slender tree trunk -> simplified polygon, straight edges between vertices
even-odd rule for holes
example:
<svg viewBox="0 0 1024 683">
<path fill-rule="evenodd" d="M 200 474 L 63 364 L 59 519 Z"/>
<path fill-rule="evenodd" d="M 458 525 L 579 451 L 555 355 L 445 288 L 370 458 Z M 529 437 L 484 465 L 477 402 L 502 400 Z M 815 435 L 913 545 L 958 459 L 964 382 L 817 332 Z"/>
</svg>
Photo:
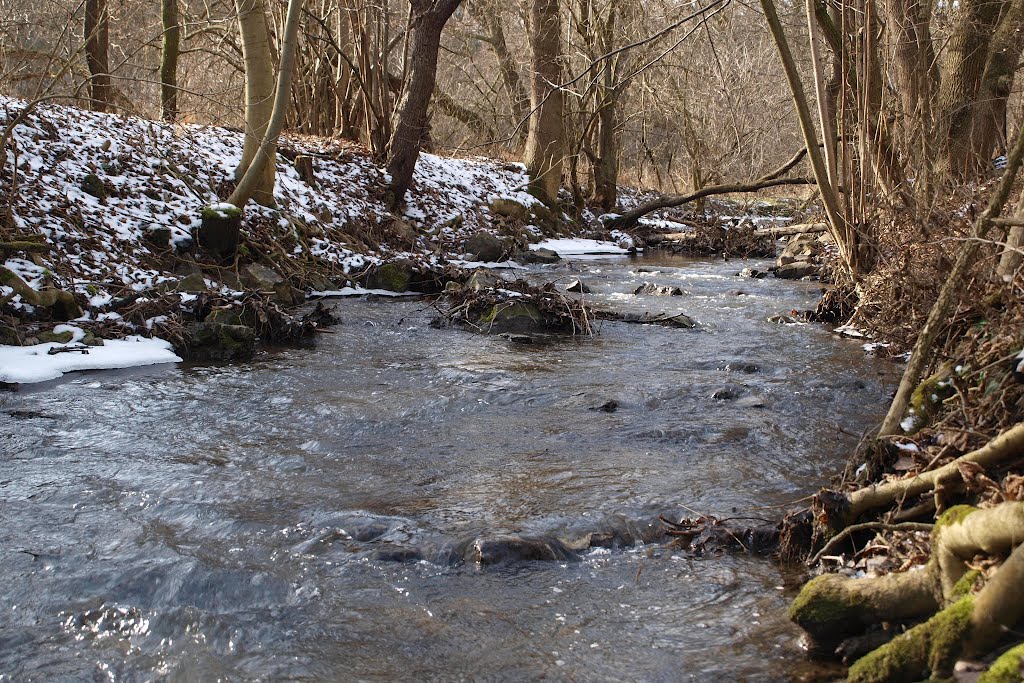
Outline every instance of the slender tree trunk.
<svg viewBox="0 0 1024 683">
<path fill-rule="evenodd" d="M 276 151 L 277 141 L 283 127 L 290 100 L 292 76 L 295 69 L 297 46 L 303 0 L 289 0 L 281 47 L 280 61 L 271 114 L 250 165 L 227 202 L 242 209 L 249 198 L 254 198 L 260 203 L 271 206 L 274 204 L 273 193 L 276 174 Z M 259 200 L 258 194 L 269 197 L 269 202 Z M 269 175 L 269 186 L 265 184 Z"/>
<path fill-rule="evenodd" d="M 176 120 L 178 111 L 177 98 L 178 94 L 177 83 L 177 68 L 180 49 L 180 30 L 178 4 L 178 0 L 161 0 L 161 11 L 163 34 L 162 42 L 160 71 L 161 79 L 161 107 L 162 117 L 165 121 L 172 122 Z"/>
<path fill-rule="evenodd" d="M 1006 244 L 1000 258 L 997 268 L 997 276 L 1006 279 L 1012 278 L 1024 260 L 1024 226 L 1012 226 L 1007 233 Z M 1024 191 L 1023 189 L 1015 210 L 1014 217 L 1018 219 L 1024 219 Z"/>
<path fill-rule="evenodd" d="M 493 49 L 502 83 L 511 101 L 513 114 L 518 125 L 526 121 L 530 113 L 529 100 L 529 94 L 521 80 L 515 59 L 508 48 L 501 19 L 501 15 L 486 8 L 475 8 L 471 3 L 470 8 L 482 25 L 486 33 L 487 41 Z"/>
<path fill-rule="evenodd" d="M 267 127 L 274 110 L 274 72 L 272 62 L 269 31 L 264 0 L 236 0 L 236 4 L 245 66 L 245 134 L 242 157 L 234 176 L 239 182 L 245 176 L 267 134 Z M 274 205 L 273 192 L 276 170 L 275 163 L 264 164 L 250 196 L 261 204 L 270 206 Z M 277 149 L 270 149 L 270 159 Z"/>
<path fill-rule="evenodd" d="M 562 77 L 561 46 L 560 41 L 561 25 L 559 0 L 530 0 L 530 37 L 532 58 L 531 99 L 531 114 L 524 158 L 531 180 L 531 188 L 541 200 L 552 204 L 556 202 L 562 179 L 562 170 L 567 148 L 564 118 L 564 96 L 559 87 Z"/>
<path fill-rule="evenodd" d="M 597 90 L 597 141 L 596 160 L 594 164 L 595 198 L 598 204 L 605 213 L 609 212 L 615 207 L 617 200 L 617 181 L 619 170 L 619 142 L 616 129 L 618 122 L 618 103 L 620 90 L 616 83 L 616 59 L 604 59 L 601 65 L 600 80 Z M 618 10 L 614 4 L 608 8 L 608 17 L 600 24 L 599 47 L 601 53 L 608 53 L 613 49 L 616 18 Z"/>
<path fill-rule="evenodd" d="M 112 93 L 109 69 L 109 18 L 106 0 L 85 0 L 85 11 L 84 29 L 86 48 L 86 57 L 89 74 L 91 108 L 97 111 L 108 111 L 112 102 Z"/>
<path fill-rule="evenodd" d="M 830 232 L 835 241 L 850 280 L 855 282 L 859 274 L 857 236 L 841 212 L 835 187 L 830 183 L 827 169 L 818 144 L 813 122 L 798 72 L 774 4 L 773 0 L 761 0 L 761 5 L 787 77 L 808 155 L 829 223 Z"/>
<path fill-rule="evenodd" d="M 425 0 L 411 0 L 412 39 L 408 78 L 397 108 L 397 120 L 389 143 L 387 169 L 391 177 L 392 207 L 396 208 L 403 202 L 405 194 L 411 183 L 415 165 L 428 128 L 428 108 L 435 89 L 438 55 L 443 28 L 462 0 L 443 0 L 433 4 Z"/>
<path fill-rule="evenodd" d="M 1024 48 L 1024 0 L 1011 0 L 1009 5 L 991 41 L 987 63 L 983 74 L 972 120 L 971 151 L 973 157 L 985 162 L 992 158 L 996 150 L 1005 150 L 1007 145 L 1006 130 L 1007 102 L 1013 88 L 1016 70 Z"/>
</svg>

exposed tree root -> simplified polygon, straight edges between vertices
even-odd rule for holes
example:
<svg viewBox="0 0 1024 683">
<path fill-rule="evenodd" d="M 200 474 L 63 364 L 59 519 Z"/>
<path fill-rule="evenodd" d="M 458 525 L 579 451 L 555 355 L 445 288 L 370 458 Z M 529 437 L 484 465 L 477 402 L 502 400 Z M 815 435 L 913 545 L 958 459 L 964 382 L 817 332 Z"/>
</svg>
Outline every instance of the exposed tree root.
<svg viewBox="0 0 1024 683">
<path fill-rule="evenodd" d="M 922 569 L 863 579 L 824 574 L 805 585 L 790 609 L 789 617 L 804 629 L 816 644 L 833 645 L 881 621 L 906 622 L 935 613 L 932 617 L 858 660 L 849 670 L 849 680 L 861 682 L 911 681 L 951 675 L 953 664 L 960 658 L 981 656 L 989 652 L 1024 615 L 1024 603 L 1019 596 L 1024 577 L 1024 502 L 1008 502 L 986 509 L 958 505 L 941 515 L 932 534 L 932 557 Z M 971 570 L 969 564 L 978 554 L 1007 558 L 979 592 L 971 593 L 979 573 Z"/>
</svg>

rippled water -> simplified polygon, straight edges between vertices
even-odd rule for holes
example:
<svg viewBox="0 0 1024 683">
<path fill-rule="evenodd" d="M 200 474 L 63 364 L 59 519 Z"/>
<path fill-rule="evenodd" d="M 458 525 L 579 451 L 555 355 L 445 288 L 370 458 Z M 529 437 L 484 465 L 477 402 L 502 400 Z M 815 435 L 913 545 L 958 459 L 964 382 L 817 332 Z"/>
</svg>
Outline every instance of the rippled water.
<svg viewBox="0 0 1024 683">
<path fill-rule="evenodd" d="M 598 337 L 527 346 L 428 325 L 434 311 L 424 301 L 339 303 L 343 323 L 314 350 L 265 353 L 246 365 L 156 368 L 89 374 L 0 397 L 0 680 L 581 680 L 786 680 L 804 667 L 784 612 L 787 579 L 772 562 L 744 556 L 699 558 L 649 545 L 587 552 L 579 561 L 514 563 L 485 568 L 451 562 L 452 548 L 465 539 L 509 533 L 564 534 L 643 520 L 664 509 L 776 517 L 777 510 L 754 510 L 803 497 L 825 481 L 859 433 L 880 417 L 897 370 L 815 325 L 770 325 L 765 316 L 813 305 L 818 289 L 811 284 L 736 278 L 735 272 L 756 261 L 590 259 L 532 271 L 536 279 L 583 277 L 600 302 L 626 310 L 683 310 L 701 323 L 694 331 L 604 322 Z M 683 297 L 634 297 L 628 293 L 642 281 L 682 286 Z M 592 410 L 612 399 L 620 406 L 614 414 Z M 734 400 L 711 399 L 719 389 L 730 389 Z"/>
</svg>

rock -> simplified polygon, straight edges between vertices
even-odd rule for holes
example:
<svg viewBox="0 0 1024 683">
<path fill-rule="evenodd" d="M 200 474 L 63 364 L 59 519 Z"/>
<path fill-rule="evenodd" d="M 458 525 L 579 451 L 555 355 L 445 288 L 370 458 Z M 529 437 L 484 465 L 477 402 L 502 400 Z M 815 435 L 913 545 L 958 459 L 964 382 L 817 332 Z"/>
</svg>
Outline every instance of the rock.
<svg viewBox="0 0 1024 683">
<path fill-rule="evenodd" d="M 523 536 L 501 536 L 493 538 L 477 538 L 470 543 L 464 554 L 464 561 L 484 566 L 489 566 L 529 561 L 564 561 L 577 559 L 577 555 L 560 541 L 554 538 Z"/>
<path fill-rule="evenodd" d="M 623 322 L 641 324 L 651 324 L 684 329 L 690 329 L 696 327 L 697 323 L 691 318 L 684 314 L 651 314 L 646 312 L 642 314 L 630 313 L 622 314 L 618 319 Z"/>
<path fill-rule="evenodd" d="M 71 342 L 74 337 L 74 333 L 71 331 L 66 331 L 58 333 L 51 331 L 47 331 L 45 332 L 41 332 L 36 335 L 39 343 L 55 343 L 66 344 Z"/>
<path fill-rule="evenodd" d="M 492 271 L 480 268 L 474 271 L 464 286 L 473 291 L 479 291 L 495 287 L 499 287 L 504 281 L 503 279 Z"/>
<path fill-rule="evenodd" d="M 599 406 L 591 408 L 591 410 L 604 412 L 609 413 L 614 413 L 618 408 L 618 402 L 614 400 L 610 400 Z"/>
<path fill-rule="evenodd" d="M 384 547 L 378 548 L 371 552 L 368 557 L 369 561 L 386 562 L 411 563 L 418 562 L 424 559 L 422 552 L 415 548 L 407 548 L 389 545 Z"/>
<path fill-rule="evenodd" d="M 224 307 L 215 307 L 204 317 L 204 322 L 232 326 L 238 326 L 246 324 L 242 318 L 242 309 L 234 306 L 228 306 Z"/>
<path fill-rule="evenodd" d="M 510 301 L 496 305 L 482 318 L 477 323 L 484 331 L 497 334 L 507 333 L 518 334 L 533 334 L 545 332 L 543 317 L 540 310 L 535 304 L 516 301 Z"/>
<path fill-rule="evenodd" d="M 312 213 L 320 223 L 327 224 L 333 223 L 334 217 L 332 212 L 328 207 L 320 206 Z"/>
<path fill-rule="evenodd" d="M 170 228 L 154 224 L 145 229 L 142 236 L 144 241 L 159 249 L 169 249 L 172 232 Z"/>
<path fill-rule="evenodd" d="M 97 174 L 91 173 L 84 177 L 80 184 L 80 189 L 84 192 L 104 202 L 107 197 L 107 190 L 101 178 Z"/>
<path fill-rule="evenodd" d="M 470 255 L 472 260 L 486 262 L 493 262 L 498 261 L 504 256 L 506 251 L 504 242 L 496 236 L 486 231 L 479 231 L 466 241 L 465 252 Z"/>
<path fill-rule="evenodd" d="M 499 197 L 491 200 L 488 205 L 491 212 L 499 216 L 512 219 L 521 219 L 525 217 L 528 211 L 528 207 L 517 201 L 510 198 Z"/>
<path fill-rule="evenodd" d="M 724 370 L 728 372 L 739 372 L 747 374 L 753 374 L 758 372 L 761 370 L 757 365 L 745 363 L 730 363 L 725 365 Z"/>
<path fill-rule="evenodd" d="M 500 335 L 499 335 L 512 343 L 525 344 L 534 344 L 534 337 L 526 334 L 519 334 L 505 333 Z"/>
<path fill-rule="evenodd" d="M 190 360 L 197 361 L 231 361 L 248 360 L 254 355 L 256 334 L 252 327 L 237 325 L 230 325 L 208 322 L 195 322 L 186 326 L 184 348 L 178 351 Z"/>
<path fill-rule="evenodd" d="M 565 287 L 565 291 L 575 293 L 591 293 L 590 288 L 578 278 L 568 283 Z"/>
<path fill-rule="evenodd" d="M 287 306 L 298 305 L 304 302 L 305 298 L 304 293 L 291 286 L 284 278 L 272 269 L 257 263 L 251 263 L 244 266 L 241 271 L 241 279 L 244 286 L 258 291 L 271 293 L 273 302 Z"/>
<path fill-rule="evenodd" d="M 415 244 L 418 237 L 417 229 L 410 223 L 400 218 L 396 218 L 389 224 L 389 231 L 407 244 Z"/>
<path fill-rule="evenodd" d="M 779 266 L 775 272 L 775 277 L 783 279 L 799 279 L 817 274 L 818 270 L 817 265 L 804 261 L 802 262 L 794 262 Z"/>
<path fill-rule="evenodd" d="M 339 289 L 338 285 L 325 277 L 315 273 L 306 277 L 306 283 L 312 291 L 333 291 Z"/>
<path fill-rule="evenodd" d="M 741 270 L 738 274 L 739 277 L 759 279 L 766 277 L 768 273 L 751 268 L 748 267 Z"/>
<path fill-rule="evenodd" d="M 82 340 L 82 343 L 87 346 L 104 346 L 104 341 L 102 338 L 96 337 L 94 333 L 91 330 L 87 331 L 85 336 Z"/>
<path fill-rule="evenodd" d="M 511 259 L 519 263 L 526 264 L 545 264 L 556 263 L 562 259 L 556 252 L 543 248 L 534 250 L 524 250 L 516 252 L 512 255 Z"/>
<path fill-rule="evenodd" d="M 198 293 L 207 291 L 208 287 L 202 274 L 200 273 L 193 273 L 178 281 L 173 290 L 177 292 L 194 293 Z"/>
<path fill-rule="evenodd" d="M 779 314 L 767 317 L 765 322 L 776 324 L 795 324 L 801 321 L 792 316 Z"/>
<path fill-rule="evenodd" d="M 370 289 L 382 289 L 397 292 L 404 292 L 408 290 L 411 279 L 411 269 L 407 263 L 396 261 L 383 264 L 372 270 L 365 279 L 365 286 Z"/>
<path fill-rule="evenodd" d="M 683 291 L 678 287 L 663 285 L 656 285 L 652 283 L 644 283 L 636 288 L 633 293 L 635 295 L 654 295 L 679 296 L 683 295 Z"/>
<path fill-rule="evenodd" d="M 816 234 L 802 234 L 790 237 L 782 253 L 777 260 L 777 265 L 782 266 L 803 261 L 809 261 L 821 253 L 822 247 Z"/>
<path fill-rule="evenodd" d="M 728 401 L 733 400 L 738 397 L 738 392 L 735 388 L 729 387 L 716 389 L 711 395 L 712 399 L 720 401 Z"/>
</svg>

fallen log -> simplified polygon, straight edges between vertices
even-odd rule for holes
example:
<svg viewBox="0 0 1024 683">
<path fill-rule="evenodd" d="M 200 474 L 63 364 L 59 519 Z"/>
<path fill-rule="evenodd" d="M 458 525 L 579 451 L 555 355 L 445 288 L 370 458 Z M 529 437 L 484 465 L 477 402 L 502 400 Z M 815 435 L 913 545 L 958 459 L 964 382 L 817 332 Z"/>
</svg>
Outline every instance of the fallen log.
<svg viewBox="0 0 1024 683">
<path fill-rule="evenodd" d="M 828 226 L 824 223 L 807 223 L 803 224 L 798 224 L 756 229 L 753 233 L 758 236 L 770 236 L 775 238 L 800 234 L 821 233 L 827 232 Z"/>
</svg>

